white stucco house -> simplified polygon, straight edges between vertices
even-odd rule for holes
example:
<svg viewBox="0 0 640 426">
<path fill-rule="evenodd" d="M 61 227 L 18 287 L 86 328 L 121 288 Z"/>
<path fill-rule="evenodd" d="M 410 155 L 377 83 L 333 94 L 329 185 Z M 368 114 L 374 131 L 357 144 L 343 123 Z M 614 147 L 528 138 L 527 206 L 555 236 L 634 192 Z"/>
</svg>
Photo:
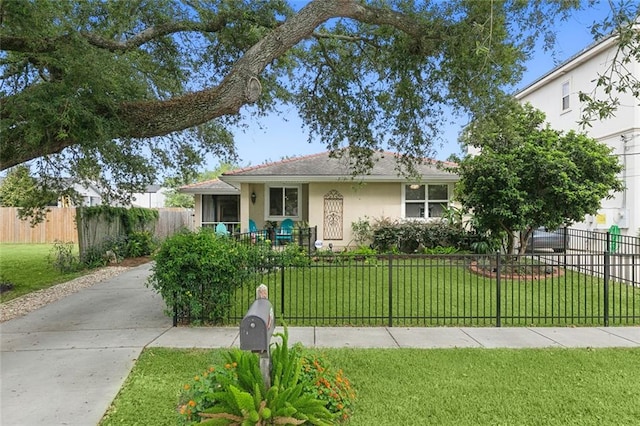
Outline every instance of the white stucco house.
<svg viewBox="0 0 640 426">
<path fill-rule="evenodd" d="M 624 168 L 620 176 L 626 188 L 611 199 L 603 200 L 597 215 L 585 217 L 584 222 L 572 225 L 577 228 L 592 230 L 607 230 L 613 225 L 619 226 L 621 235 L 637 236 L 640 228 L 640 101 L 630 93 L 617 93 L 620 104 L 613 118 L 591 122 L 592 126 L 583 130 L 578 124 L 582 115 L 582 106 L 579 100 L 579 92 L 592 93 L 596 88 L 597 75 L 605 74 L 616 54 L 618 48 L 615 38 L 611 37 L 591 45 L 516 93 L 516 98 L 523 103 L 529 103 L 546 114 L 546 119 L 554 129 L 566 131 L 573 130 L 586 132 L 590 136 L 610 146 Z M 636 60 L 625 65 L 636 78 L 640 78 L 640 65 Z"/>
</svg>

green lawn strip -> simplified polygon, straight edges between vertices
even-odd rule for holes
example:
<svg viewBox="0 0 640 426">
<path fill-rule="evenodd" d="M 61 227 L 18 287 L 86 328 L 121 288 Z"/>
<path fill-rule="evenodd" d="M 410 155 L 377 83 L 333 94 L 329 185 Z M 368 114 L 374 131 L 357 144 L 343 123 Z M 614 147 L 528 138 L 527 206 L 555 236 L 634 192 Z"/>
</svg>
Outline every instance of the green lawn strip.
<svg viewBox="0 0 640 426">
<path fill-rule="evenodd" d="M 399 258 L 391 274 L 386 263 L 334 265 L 314 265 L 310 267 L 288 268 L 258 276 L 256 280 L 236 292 L 231 315 L 239 321 L 254 297 L 255 286 L 259 283 L 267 283 L 276 315 L 291 325 L 387 325 L 391 307 L 395 326 L 454 325 L 469 326 L 497 324 L 496 280 L 471 273 L 467 267 L 447 260 L 435 260 L 425 264 Z M 500 308 L 502 325 L 517 326 L 542 325 L 602 325 L 604 313 L 603 279 L 564 269 L 563 274 L 546 276 L 536 279 L 502 279 L 501 284 Z M 640 288 L 611 282 L 609 287 L 610 325 L 640 323 Z M 635 320 L 620 317 L 634 312 Z M 388 282 L 391 276 L 393 286 L 390 295 Z"/>
<path fill-rule="evenodd" d="M 13 290 L 0 294 L 0 301 L 4 302 L 26 294 L 64 282 L 83 275 L 87 272 L 60 273 L 48 260 L 48 256 L 52 253 L 53 244 L 23 244 L 1 243 L 0 248 L 0 282 L 9 282 L 14 285 Z"/>
<path fill-rule="evenodd" d="M 637 424 L 640 414 L 637 396 L 640 391 L 640 349 L 621 349 L 614 349 L 378 349 L 317 349 L 331 361 L 333 368 L 342 368 L 357 390 L 355 412 L 349 424 L 353 426 L 364 425 L 599 425 Z M 222 350 L 179 350 L 155 348 L 145 350 L 101 424 L 175 425 L 179 393 L 183 385 L 210 365 L 220 360 Z"/>
</svg>

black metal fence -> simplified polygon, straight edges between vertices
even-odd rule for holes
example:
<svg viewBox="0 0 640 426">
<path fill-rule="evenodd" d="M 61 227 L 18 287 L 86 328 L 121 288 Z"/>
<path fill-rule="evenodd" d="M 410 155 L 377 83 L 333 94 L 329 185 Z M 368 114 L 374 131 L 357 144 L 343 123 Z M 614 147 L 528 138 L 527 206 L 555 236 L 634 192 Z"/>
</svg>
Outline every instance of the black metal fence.
<svg viewBox="0 0 640 426">
<path fill-rule="evenodd" d="M 238 323 L 255 297 L 254 288 L 261 282 L 268 286 L 276 317 L 290 325 L 413 326 L 510 326 L 623 325 L 640 324 L 640 255 L 601 254 L 562 254 L 547 253 L 518 256 L 484 255 L 373 255 L 369 256 L 337 255 L 310 256 L 294 265 L 265 264 L 252 283 L 237 292 L 231 310 L 229 322 Z"/>
<path fill-rule="evenodd" d="M 301 247 L 305 248 L 308 254 L 315 252 L 315 242 L 317 239 L 317 226 L 315 227 L 302 228 L 297 227 L 292 230 L 291 234 L 278 234 L 278 230 L 274 229 L 264 229 L 243 233 L 236 233 L 232 235 L 238 242 L 246 244 L 255 244 L 258 242 L 268 241 L 273 247 L 280 247 L 290 243 L 294 243 Z"/>
<path fill-rule="evenodd" d="M 537 252 L 540 251 L 548 251 L 574 253 L 601 253 L 608 252 L 614 254 L 640 255 L 640 237 L 625 235 L 620 235 L 617 231 L 612 232 L 608 230 L 583 230 L 565 227 L 551 232 L 535 230 L 528 247 L 529 251 Z"/>
<path fill-rule="evenodd" d="M 296 228 L 290 241 L 306 248 L 304 255 L 284 249 L 269 251 L 258 265 L 252 280 L 234 292 L 227 308 L 226 322 L 239 323 L 255 296 L 255 287 L 262 282 L 268 286 L 276 317 L 291 325 L 406 326 L 469 326 L 640 325 L 640 238 L 616 235 L 610 233 L 564 229 L 566 248 L 561 251 L 535 246 L 533 253 L 518 256 L 457 254 L 451 255 L 363 255 L 314 251 L 317 228 Z M 262 231 L 235 235 L 238 241 L 254 244 L 260 239 L 274 243 L 276 239 Z M 188 321 L 192 314 L 187 309 L 175 309 L 174 323 Z"/>
</svg>

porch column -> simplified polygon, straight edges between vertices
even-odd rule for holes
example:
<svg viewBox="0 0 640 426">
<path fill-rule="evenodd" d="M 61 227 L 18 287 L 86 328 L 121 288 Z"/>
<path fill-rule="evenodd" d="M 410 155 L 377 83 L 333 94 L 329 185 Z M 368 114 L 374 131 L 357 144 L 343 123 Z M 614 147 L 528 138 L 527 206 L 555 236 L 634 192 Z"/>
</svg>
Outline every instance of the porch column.
<svg viewBox="0 0 640 426">
<path fill-rule="evenodd" d="M 247 183 L 241 183 L 240 192 L 240 225 L 241 227 L 240 232 L 248 232 L 249 227 L 250 211 L 250 185 Z"/>
</svg>

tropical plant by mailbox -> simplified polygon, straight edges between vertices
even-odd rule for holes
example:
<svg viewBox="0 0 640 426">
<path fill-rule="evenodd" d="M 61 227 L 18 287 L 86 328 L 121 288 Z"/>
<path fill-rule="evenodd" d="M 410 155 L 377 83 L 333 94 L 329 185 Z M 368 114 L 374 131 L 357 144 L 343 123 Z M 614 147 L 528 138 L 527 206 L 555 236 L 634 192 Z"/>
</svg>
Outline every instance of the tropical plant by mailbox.
<svg viewBox="0 0 640 426">
<path fill-rule="evenodd" d="M 328 425 L 343 422 L 349 418 L 355 394 L 350 383 L 341 371 L 332 372 L 325 359 L 305 350 L 299 343 L 289 348 L 287 330 L 277 334 L 283 342 L 272 345 L 272 360 L 271 387 L 266 389 L 261 375 L 258 358 L 255 353 L 233 349 L 225 354 L 225 365 L 211 367 L 184 386 L 179 408 L 181 425 L 205 424 L 218 425 L 244 424 L 251 425 L 307 424 Z"/>
</svg>

